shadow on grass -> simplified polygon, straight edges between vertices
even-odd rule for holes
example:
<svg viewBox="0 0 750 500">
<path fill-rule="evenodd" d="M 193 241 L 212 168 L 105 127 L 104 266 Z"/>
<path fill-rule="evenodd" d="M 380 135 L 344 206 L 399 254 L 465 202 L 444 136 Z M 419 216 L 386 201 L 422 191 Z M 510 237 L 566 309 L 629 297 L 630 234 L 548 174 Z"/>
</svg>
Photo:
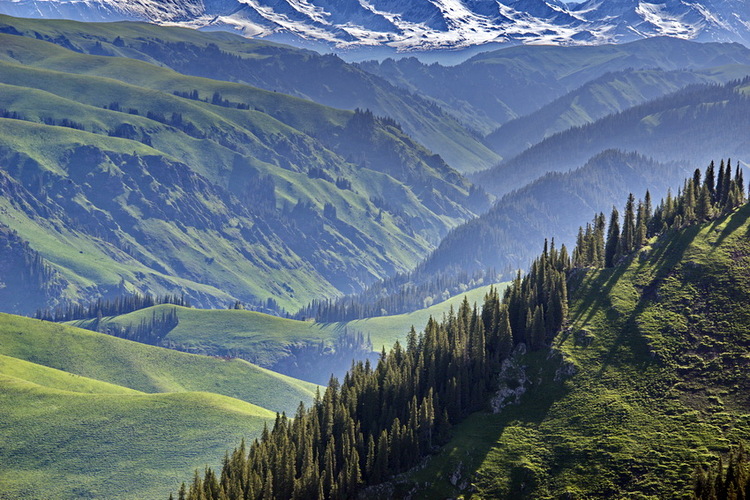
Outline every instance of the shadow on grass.
<svg viewBox="0 0 750 500">
<path fill-rule="evenodd" d="M 750 217 L 750 204 L 746 204 L 742 206 L 735 212 L 729 215 L 730 218 L 727 224 L 716 241 L 715 246 L 719 246 L 725 239 L 736 231 L 742 226 L 745 225 Z M 746 235 L 750 235 L 750 227 L 749 225 L 746 234 Z M 724 218 L 718 220 L 720 221 Z"/>
<path fill-rule="evenodd" d="M 432 457 L 425 468 L 411 473 L 408 489 L 416 482 L 429 485 L 422 488 L 414 498 L 427 499 L 453 497 L 461 493 L 453 484 L 450 477 L 458 471 L 462 474 L 458 481 L 474 481 L 494 499 L 497 487 L 492 484 L 494 477 L 471 474 L 482 466 L 496 448 L 502 447 L 503 435 L 511 425 L 515 430 L 528 429 L 532 432 L 546 419 L 553 404 L 565 397 L 569 390 L 563 382 L 552 382 L 558 364 L 547 361 L 545 350 L 532 353 L 524 361 L 525 366 L 542 367 L 540 379 L 544 382 L 534 384 L 521 399 L 521 404 L 506 406 L 498 415 L 487 412 L 476 412 L 454 427 L 451 441 Z M 518 462 L 517 466 L 513 466 L 508 478 L 507 491 L 500 496 L 510 498 L 528 498 L 523 493 L 524 488 L 531 493 L 529 478 L 523 472 L 523 456 L 519 454 L 529 450 L 511 451 L 507 458 Z M 475 498 L 464 491 L 465 498 Z M 510 442 L 516 442 L 510 436 Z M 532 378 L 537 378 L 535 373 Z"/>
<path fill-rule="evenodd" d="M 626 347 L 633 357 L 632 361 L 638 366 L 643 367 L 652 363 L 648 341 L 643 336 L 638 334 L 637 320 L 651 302 L 659 300 L 654 294 L 648 293 L 642 293 L 632 311 L 624 319 L 607 314 L 613 329 L 619 332 L 602 361 L 598 374 L 602 375 L 608 367 L 614 363 L 623 347 Z M 647 260 L 638 264 L 634 270 L 635 275 L 652 267 L 656 270 L 649 284 L 644 288 L 644 292 L 648 290 L 656 290 L 658 286 L 674 269 L 678 263 L 682 261 L 687 250 L 702 229 L 702 225 L 695 225 L 674 233 L 668 241 L 654 249 Z M 620 277 L 625 271 L 625 265 L 623 267 Z M 611 290 L 611 285 L 607 292 Z"/>
</svg>

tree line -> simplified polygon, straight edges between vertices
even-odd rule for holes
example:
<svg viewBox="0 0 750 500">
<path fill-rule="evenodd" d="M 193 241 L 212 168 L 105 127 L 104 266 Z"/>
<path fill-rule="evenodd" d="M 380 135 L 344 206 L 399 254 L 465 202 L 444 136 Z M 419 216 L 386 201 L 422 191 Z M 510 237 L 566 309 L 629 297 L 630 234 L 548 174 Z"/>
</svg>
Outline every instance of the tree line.
<svg viewBox="0 0 750 500">
<path fill-rule="evenodd" d="M 546 246 L 525 277 L 518 276 L 502 297 L 494 287 L 486 295 L 481 310 L 464 299 L 457 311 L 452 310 L 442 322 L 430 319 L 420 335 L 412 328 L 408 334 L 405 347 L 397 342 L 390 352 L 383 351 L 376 367 L 368 361 L 354 363 L 341 382 L 332 377 L 323 395 L 318 395 L 310 408 L 300 405 L 293 419 L 278 414 L 275 424 L 249 445 L 243 444 L 225 458 L 221 471 L 206 470 L 202 475 L 197 473 L 189 486 L 184 484 L 177 496 L 181 499 L 349 499 L 366 486 L 381 483 L 393 475 L 410 469 L 448 440 L 450 428 L 470 413 L 483 408 L 494 385 L 493 375 L 512 351 L 515 344 L 526 343 L 533 349 L 541 348 L 564 324 L 567 313 L 567 285 L 565 277 L 570 265 L 566 249 Z"/>
<path fill-rule="evenodd" d="M 677 195 L 673 196 L 670 191 L 654 210 L 650 194 L 647 190 L 644 197 L 636 202 L 632 193 L 627 197 L 621 227 L 619 211 L 614 206 L 607 226 L 603 212 L 599 214 L 584 227 L 579 227 L 576 245 L 572 256 L 574 267 L 612 267 L 625 257 L 642 248 L 649 238 L 666 232 L 671 229 L 678 229 L 694 224 L 712 220 L 733 210 L 746 202 L 746 196 L 743 172 L 738 162 L 733 172 L 731 158 L 725 162 L 721 160 L 718 170 L 712 161 L 703 174 L 699 168 L 695 170 L 693 176 L 685 180 Z"/>
<path fill-rule="evenodd" d="M 136 293 L 128 296 L 118 296 L 113 299 L 106 299 L 100 298 L 86 305 L 82 304 L 70 304 L 52 309 L 38 309 L 34 317 L 41 320 L 60 322 L 87 319 L 100 319 L 105 316 L 117 316 L 160 304 L 170 304 L 187 307 L 191 307 L 189 299 L 185 295 L 169 294 L 158 296 Z"/>
</svg>

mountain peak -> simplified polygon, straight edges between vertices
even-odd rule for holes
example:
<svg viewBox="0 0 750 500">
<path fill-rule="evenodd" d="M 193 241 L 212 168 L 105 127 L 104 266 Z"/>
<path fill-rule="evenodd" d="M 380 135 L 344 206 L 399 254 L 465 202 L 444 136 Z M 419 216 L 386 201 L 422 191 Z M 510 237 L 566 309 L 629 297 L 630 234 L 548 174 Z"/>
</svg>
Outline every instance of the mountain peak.
<svg viewBox="0 0 750 500">
<path fill-rule="evenodd" d="M 581 3 L 566 3 L 556 0 L 413 0 L 406 2 L 390 0 L 185 0 L 128 2 L 121 0 L 0 0 L 0 12 L 21 17 L 63 18 L 87 21 L 137 20 L 205 29 L 238 31 L 246 36 L 276 38 L 296 44 L 321 43 L 330 49 L 345 50 L 380 47 L 398 51 L 425 51 L 443 49 L 460 49 L 492 43 L 513 43 L 569 45 L 618 43 L 656 36 L 668 36 L 701 41 L 734 41 L 750 44 L 750 21 L 741 0 L 698 0 L 691 2 L 676 0 L 587 0 Z"/>
</svg>

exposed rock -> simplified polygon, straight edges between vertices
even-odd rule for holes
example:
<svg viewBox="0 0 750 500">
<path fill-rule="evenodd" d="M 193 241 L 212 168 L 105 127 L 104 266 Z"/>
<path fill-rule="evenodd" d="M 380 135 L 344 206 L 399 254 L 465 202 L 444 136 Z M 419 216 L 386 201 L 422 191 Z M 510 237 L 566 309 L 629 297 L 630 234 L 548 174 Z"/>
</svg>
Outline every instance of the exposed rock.
<svg viewBox="0 0 750 500">
<path fill-rule="evenodd" d="M 521 343 L 515 348 L 510 357 L 503 361 L 499 375 L 499 388 L 493 397 L 490 402 L 493 413 L 498 413 L 505 407 L 511 404 L 518 404 L 522 395 L 527 391 L 530 381 L 526 372 L 526 366 L 521 364 L 521 359 L 527 351 L 525 344 Z"/>
</svg>

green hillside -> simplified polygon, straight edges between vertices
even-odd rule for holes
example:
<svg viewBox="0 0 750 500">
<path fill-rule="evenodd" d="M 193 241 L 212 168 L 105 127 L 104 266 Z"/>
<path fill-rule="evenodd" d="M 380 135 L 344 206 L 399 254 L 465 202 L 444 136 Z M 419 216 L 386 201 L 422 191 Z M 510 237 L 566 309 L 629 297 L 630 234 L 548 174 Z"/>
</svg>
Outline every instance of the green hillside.
<svg viewBox="0 0 750 500">
<path fill-rule="evenodd" d="M 3 362 L 0 378 L 0 456 L 3 466 L 0 470 L 1 498 L 58 499 L 79 498 L 122 498 L 135 499 L 167 497 L 171 484 L 190 476 L 195 469 L 210 465 L 217 466 L 224 450 L 241 439 L 259 435 L 264 423 L 272 424 L 274 416 L 272 412 L 238 400 L 214 394 L 194 392 L 159 394 L 142 394 L 125 391 L 108 393 L 98 382 L 83 378 L 71 384 L 71 391 L 54 388 L 69 384 L 72 376 L 60 371 L 59 380 L 47 373 L 43 382 L 38 368 L 11 366 Z M 35 379 L 38 383 L 25 380 L 25 376 Z"/>
<path fill-rule="evenodd" d="M 750 439 L 750 379 L 747 374 L 747 350 L 750 345 L 750 299 L 748 289 L 750 206 L 745 205 L 736 212 L 710 223 L 669 232 L 614 269 L 580 271 L 572 277 L 569 327 L 554 341 L 553 355 L 538 351 L 517 359 L 516 368 L 505 373 L 511 382 L 529 387 L 519 406 L 509 406 L 497 414 L 475 414 L 455 428 L 455 438 L 426 468 L 413 474 L 413 480 L 432 485 L 422 489 L 421 498 L 459 495 L 474 498 L 682 498 L 689 494 L 696 466 L 714 464 L 716 454 L 727 452 L 730 445 Z"/>
<path fill-rule="evenodd" d="M 344 111 L 246 85 L 189 76 L 137 60 L 81 54 L 32 38 L 0 34 L 0 159 L 0 187 L 4 193 L 0 224 L 13 230 L 65 278 L 57 297 L 44 297 L 47 302 L 88 299 L 118 292 L 185 292 L 197 305 L 223 306 L 238 299 L 253 305 L 273 299 L 277 305 L 292 310 L 316 297 L 356 291 L 369 282 L 415 265 L 446 231 L 486 205 L 486 198 L 439 158 L 404 134 L 397 124 L 362 111 Z M 30 313 L 41 304 L 36 303 L 13 311 Z"/>
<path fill-rule="evenodd" d="M 225 450 L 241 440 L 257 437 L 265 423 L 272 423 L 276 411 L 294 412 L 300 401 L 311 402 L 316 386 L 262 369 L 240 360 L 226 360 L 175 352 L 80 329 L 1 313 L 0 317 L 0 461 L 4 464 L 0 470 L 1 498 L 166 498 L 172 485 L 207 465 L 218 466 Z"/>
<path fill-rule="evenodd" d="M 227 360 L 189 354 L 138 343 L 68 326 L 4 314 L 0 316 L 0 354 L 71 373 L 147 393 L 210 392 L 245 401 L 273 411 L 284 411 L 293 414 L 300 400 L 312 401 L 316 386 L 258 367 L 239 359 Z"/>
<path fill-rule="evenodd" d="M 85 23 L 57 20 L 34 20 L 0 16 L 0 31 L 40 39 L 83 53 L 132 58 L 171 68 L 184 74 L 247 84 L 271 91 L 277 91 L 337 108 L 352 110 L 358 108 L 371 110 L 378 115 L 389 116 L 401 124 L 409 135 L 443 157 L 452 166 L 463 173 L 487 168 L 501 159 L 487 147 L 479 137 L 450 115 L 430 102 L 354 66 L 331 54 L 321 55 L 311 51 L 265 41 L 249 39 L 224 32 L 203 32 L 182 28 L 157 26 L 144 23 Z"/>
</svg>

